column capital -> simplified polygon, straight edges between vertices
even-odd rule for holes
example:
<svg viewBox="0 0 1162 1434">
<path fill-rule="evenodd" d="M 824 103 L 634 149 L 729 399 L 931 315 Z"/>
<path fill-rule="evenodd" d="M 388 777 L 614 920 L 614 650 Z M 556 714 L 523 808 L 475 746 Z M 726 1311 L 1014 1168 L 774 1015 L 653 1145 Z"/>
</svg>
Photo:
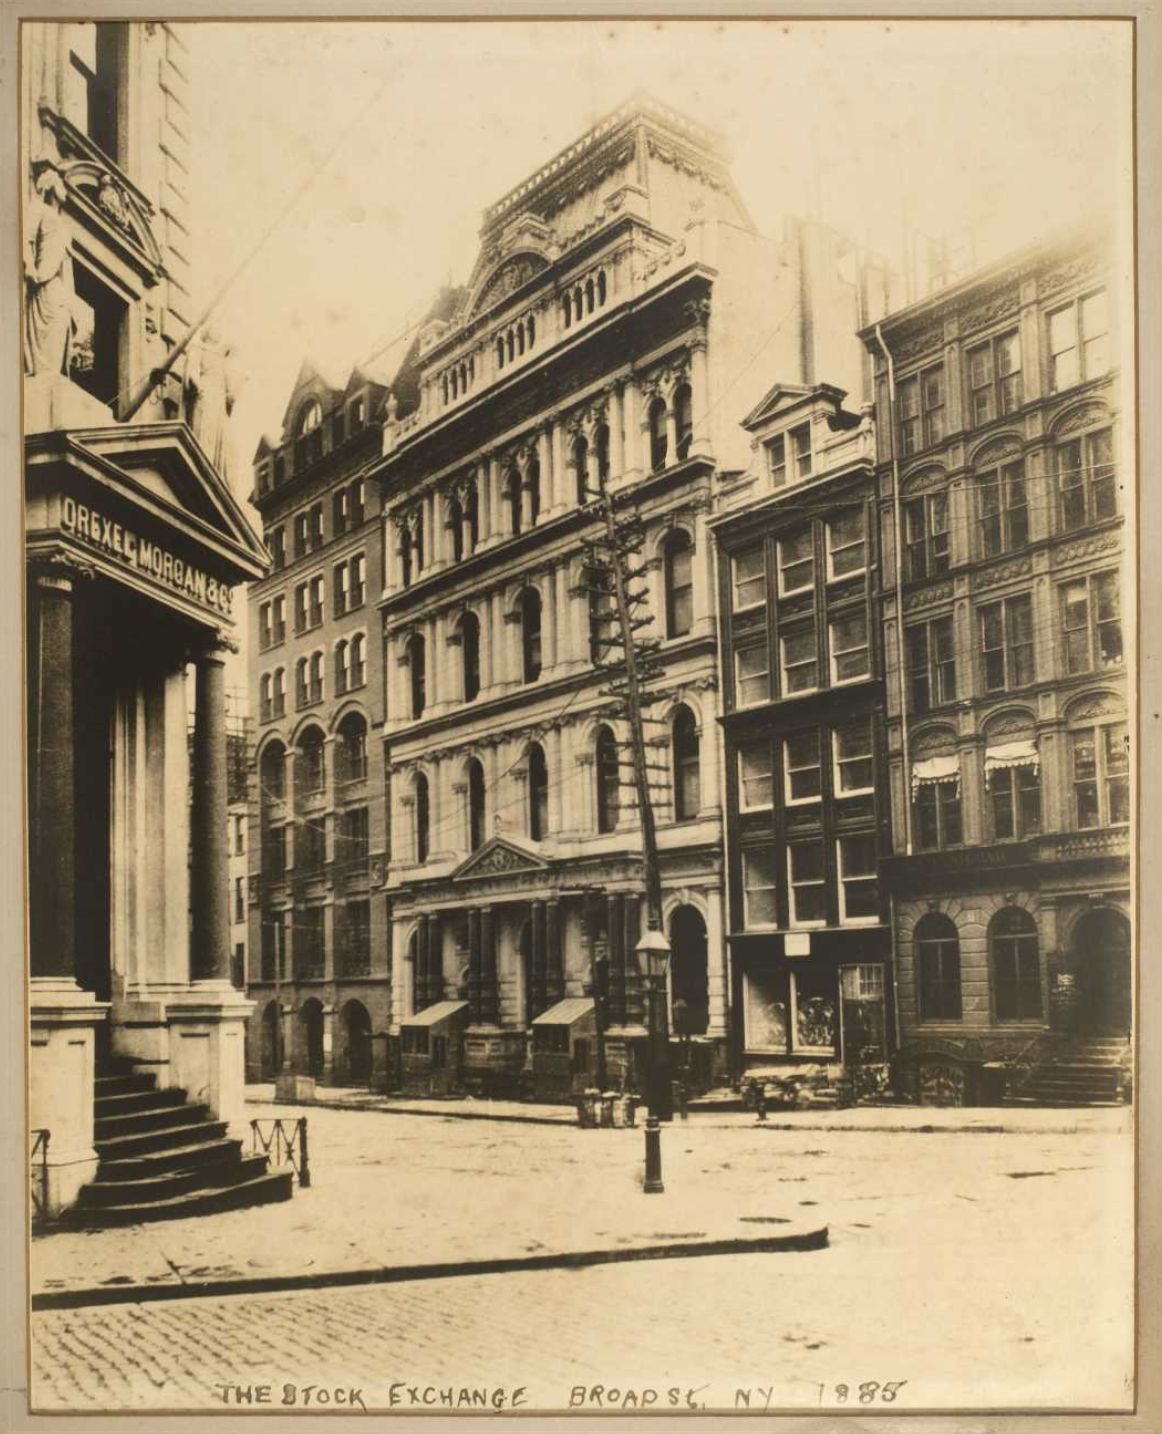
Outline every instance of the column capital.
<svg viewBox="0 0 1162 1434">
<path fill-rule="evenodd" d="M 92 564 L 62 548 L 55 548 L 47 551 L 30 553 L 28 560 L 28 568 L 38 587 L 70 594 L 74 581 L 95 578 L 96 571 Z"/>
<path fill-rule="evenodd" d="M 209 662 L 224 663 L 228 655 L 237 655 L 240 650 L 239 644 L 220 632 L 205 641 L 192 646 L 188 650 L 188 660 L 199 662 L 205 661 Z"/>
</svg>

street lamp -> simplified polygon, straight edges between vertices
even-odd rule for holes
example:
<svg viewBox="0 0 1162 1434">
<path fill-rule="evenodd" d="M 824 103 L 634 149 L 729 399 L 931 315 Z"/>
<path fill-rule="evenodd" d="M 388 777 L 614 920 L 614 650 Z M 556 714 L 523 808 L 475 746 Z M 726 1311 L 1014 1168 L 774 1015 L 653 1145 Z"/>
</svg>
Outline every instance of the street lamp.
<svg viewBox="0 0 1162 1434">
<path fill-rule="evenodd" d="M 648 1111 L 645 1127 L 645 1177 L 643 1189 L 645 1193 L 663 1193 L 659 1118 L 667 1106 L 662 1088 L 667 1069 L 666 977 L 671 951 L 670 944 L 662 931 L 650 928 L 636 947 L 639 963 L 646 970 L 649 990 L 649 1024 L 651 1052 Z"/>
</svg>

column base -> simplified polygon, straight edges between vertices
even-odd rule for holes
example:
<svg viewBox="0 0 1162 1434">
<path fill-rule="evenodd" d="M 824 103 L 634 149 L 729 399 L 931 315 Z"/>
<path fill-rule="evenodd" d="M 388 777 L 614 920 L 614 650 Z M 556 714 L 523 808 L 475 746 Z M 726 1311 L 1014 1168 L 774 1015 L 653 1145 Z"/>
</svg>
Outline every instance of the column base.
<svg viewBox="0 0 1162 1434">
<path fill-rule="evenodd" d="M 294 1104 L 313 1103 L 316 1098 L 316 1082 L 314 1077 L 300 1075 L 290 1071 L 282 1071 L 277 1075 L 275 1085 L 275 1099 L 277 1103 L 289 1103 Z"/>
<path fill-rule="evenodd" d="M 209 980 L 192 983 L 188 991 L 167 1001 L 166 1019 L 169 1032 L 169 1069 L 173 1083 L 185 1089 L 191 1101 L 204 1102 L 216 1119 L 227 1122 L 237 1134 L 245 1127 L 244 1033 L 253 1002 L 242 995 L 228 981 Z"/>
<path fill-rule="evenodd" d="M 80 988 L 72 978 L 38 977 L 30 981 L 30 1045 L 29 1102 L 30 1130 L 48 1130 L 49 1138 L 46 1165 L 45 1214 L 56 1215 L 72 1207 L 82 1186 L 94 1179 L 98 1161 L 94 1145 L 96 1030 L 106 1021 L 109 1005 Z"/>
</svg>

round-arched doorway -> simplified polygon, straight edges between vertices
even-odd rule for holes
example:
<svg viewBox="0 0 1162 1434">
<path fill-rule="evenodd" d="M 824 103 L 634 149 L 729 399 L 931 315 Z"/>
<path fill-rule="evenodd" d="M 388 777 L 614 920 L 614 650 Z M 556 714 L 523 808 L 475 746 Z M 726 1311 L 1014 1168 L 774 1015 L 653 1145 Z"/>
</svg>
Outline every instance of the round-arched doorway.
<svg viewBox="0 0 1162 1434">
<path fill-rule="evenodd" d="M 706 1034 L 709 1025 L 708 946 L 706 927 L 701 914 L 691 905 L 681 905 L 674 910 L 670 922 L 671 960 L 671 1009 L 674 1034 L 680 1036 L 696 1036 Z"/>
<path fill-rule="evenodd" d="M 370 1083 L 371 1069 L 371 1022 L 367 1009 L 360 1001 L 352 999 L 345 1004 L 342 1013 L 344 1044 L 345 1078 L 353 1085 L 365 1085 Z"/>
<path fill-rule="evenodd" d="M 322 1078 L 324 1070 L 323 1007 L 317 999 L 311 997 L 300 1007 L 299 1016 L 300 1060 L 306 1068 L 306 1073 L 317 1080 Z"/>
<path fill-rule="evenodd" d="M 1072 947 L 1078 984 L 1078 1005 L 1077 1028 L 1086 1034 L 1128 1036 L 1132 1025 L 1132 997 L 1133 983 L 1131 929 L 1128 919 L 1120 912 L 1107 906 L 1083 914 L 1074 929 Z"/>
</svg>

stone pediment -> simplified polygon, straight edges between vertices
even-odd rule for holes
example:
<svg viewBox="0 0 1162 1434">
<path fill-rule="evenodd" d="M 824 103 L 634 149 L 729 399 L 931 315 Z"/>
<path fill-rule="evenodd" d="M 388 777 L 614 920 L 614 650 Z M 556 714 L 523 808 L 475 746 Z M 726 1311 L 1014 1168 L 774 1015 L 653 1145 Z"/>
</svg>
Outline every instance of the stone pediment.
<svg viewBox="0 0 1162 1434">
<path fill-rule="evenodd" d="M 500 837 L 493 837 L 469 857 L 452 874 L 452 879 L 456 881 L 548 870 L 548 863 L 532 852 L 510 840 Z"/>
<path fill-rule="evenodd" d="M 742 421 L 742 426 L 751 431 L 793 409 L 803 406 L 810 400 L 824 400 L 830 408 L 838 410 L 846 394 L 840 390 L 824 383 L 812 386 L 777 383 Z"/>
</svg>

